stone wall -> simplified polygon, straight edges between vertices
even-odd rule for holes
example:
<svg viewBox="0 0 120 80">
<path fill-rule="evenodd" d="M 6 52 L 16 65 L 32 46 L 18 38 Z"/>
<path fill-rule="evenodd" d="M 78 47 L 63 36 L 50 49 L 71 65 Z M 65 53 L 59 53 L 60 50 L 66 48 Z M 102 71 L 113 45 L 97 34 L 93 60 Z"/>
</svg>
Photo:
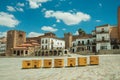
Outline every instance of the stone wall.
<svg viewBox="0 0 120 80">
<path fill-rule="evenodd" d="M 99 50 L 98 54 L 120 54 L 120 49 L 114 49 L 112 50 Z"/>
</svg>

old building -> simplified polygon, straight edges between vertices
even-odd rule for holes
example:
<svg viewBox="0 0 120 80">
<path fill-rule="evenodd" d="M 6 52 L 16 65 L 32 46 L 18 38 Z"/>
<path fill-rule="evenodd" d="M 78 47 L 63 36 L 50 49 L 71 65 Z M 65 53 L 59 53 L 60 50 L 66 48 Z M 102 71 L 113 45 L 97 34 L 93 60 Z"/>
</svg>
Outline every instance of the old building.
<svg viewBox="0 0 120 80">
<path fill-rule="evenodd" d="M 106 25 L 98 26 L 96 28 L 96 48 L 97 52 L 100 50 L 111 50 L 110 37 L 110 28 L 111 26 L 107 24 Z"/>
<path fill-rule="evenodd" d="M 26 42 L 26 33 L 23 31 L 13 30 L 11 30 L 7 32 L 7 45 L 6 56 L 31 56 L 36 55 L 34 53 L 36 49 L 40 46 L 37 42 L 30 41 Z"/>
<path fill-rule="evenodd" d="M 45 38 L 41 38 L 41 49 L 39 53 L 37 54 L 39 55 L 46 56 L 50 55 L 55 56 L 62 55 L 64 53 L 65 45 L 65 41 L 58 38 L 55 38 L 47 37 Z"/>
<path fill-rule="evenodd" d="M 6 55 L 11 56 L 9 55 L 13 55 L 12 54 L 11 48 L 14 48 L 24 43 L 25 41 L 26 43 L 26 33 L 22 31 L 12 30 L 11 30 L 7 32 L 7 48 Z"/>
</svg>

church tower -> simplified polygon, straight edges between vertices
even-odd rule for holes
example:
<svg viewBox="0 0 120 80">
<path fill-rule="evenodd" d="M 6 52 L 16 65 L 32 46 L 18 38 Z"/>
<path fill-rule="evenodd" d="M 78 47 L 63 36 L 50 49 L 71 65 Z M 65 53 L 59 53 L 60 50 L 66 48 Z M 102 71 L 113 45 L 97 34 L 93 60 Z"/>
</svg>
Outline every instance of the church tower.
<svg viewBox="0 0 120 80">
<path fill-rule="evenodd" d="M 7 32 L 7 43 L 6 52 L 6 56 L 11 56 L 12 54 L 12 53 L 11 49 L 17 47 L 19 45 L 24 43 L 25 41 L 26 43 L 26 33 L 22 31 L 12 30 L 11 30 Z"/>
</svg>

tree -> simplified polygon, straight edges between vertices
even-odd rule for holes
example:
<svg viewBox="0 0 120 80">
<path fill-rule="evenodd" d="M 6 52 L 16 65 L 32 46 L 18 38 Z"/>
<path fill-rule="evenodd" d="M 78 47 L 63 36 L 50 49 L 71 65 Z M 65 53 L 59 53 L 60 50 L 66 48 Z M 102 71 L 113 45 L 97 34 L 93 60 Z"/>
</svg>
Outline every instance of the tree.
<svg viewBox="0 0 120 80">
<path fill-rule="evenodd" d="M 84 32 L 81 28 L 77 30 L 79 31 L 78 32 L 80 36 L 84 36 L 86 34 L 85 31 Z"/>
</svg>

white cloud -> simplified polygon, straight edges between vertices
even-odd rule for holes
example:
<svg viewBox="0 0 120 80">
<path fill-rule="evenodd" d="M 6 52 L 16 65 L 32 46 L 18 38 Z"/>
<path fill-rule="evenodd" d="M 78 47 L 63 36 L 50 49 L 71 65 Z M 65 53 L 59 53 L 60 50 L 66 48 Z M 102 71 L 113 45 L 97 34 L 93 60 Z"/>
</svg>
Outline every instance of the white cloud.
<svg viewBox="0 0 120 80">
<path fill-rule="evenodd" d="M 17 3 L 17 6 L 22 7 L 26 6 L 25 5 L 24 3 L 19 3 L 21 2 Z"/>
<path fill-rule="evenodd" d="M 101 22 L 101 20 L 96 20 L 96 22 Z"/>
<path fill-rule="evenodd" d="M 14 27 L 19 24 L 19 22 L 14 16 L 14 15 L 3 12 L 0 12 L 0 25 L 8 27 Z"/>
<path fill-rule="evenodd" d="M 53 32 L 56 32 L 58 29 L 48 26 L 43 26 L 41 29 L 41 30 Z"/>
<path fill-rule="evenodd" d="M 24 11 L 23 8 L 16 8 L 17 11 L 23 12 Z"/>
<path fill-rule="evenodd" d="M 31 37 L 37 37 L 45 34 L 41 33 L 31 32 L 26 36 Z"/>
<path fill-rule="evenodd" d="M 65 31 L 67 29 L 64 28 L 61 30 Z"/>
<path fill-rule="evenodd" d="M 44 12 L 48 9 L 44 8 L 40 11 L 43 12 Z"/>
<path fill-rule="evenodd" d="M 53 17 L 57 19 L 57 23 L 60 19 L 61 20 L 67 25 L 73 25 L 78 24 L 83 21 L 87 21 L 90 20 L 90 15 L 80 12 L 72 13 L 68 12 L 56 11 L 50 10 L 45 12 L 45 17 L 48 18 Z"/>
<path fill-rule="evenodd" d="M 102 7 L 102 5 L 103 4 L 99 3 L 99 6 Z"/>
<path fill-rule="evenodd" d="M 6 37 L 7 36 L 7 32 L 0 32 L 0 37 Z"/>
<path fill-rule="evenodd" d="M 15 9 L 15 8 L 11 6 L 7 6 L 7 10 L 13 12 L 17 11 Z"/>
<path fill-rule="evenodd" d="M 56 27 L 56 24 L 51 25 L 54 27 Z"/>
<path fill-rule="evenodd" d="M 29 2 L 30 8 L 35 9 L 35 8 L 39 8 L 41 6 L 43 5 L 41 4 L 49 1 L 51 0 L 28 0 Z"/>
<path fill-rule="evenodd" d="M 73 34 L 75 35 L 79 35 L 78 31 L 77 31 Z"/>
</svg>

